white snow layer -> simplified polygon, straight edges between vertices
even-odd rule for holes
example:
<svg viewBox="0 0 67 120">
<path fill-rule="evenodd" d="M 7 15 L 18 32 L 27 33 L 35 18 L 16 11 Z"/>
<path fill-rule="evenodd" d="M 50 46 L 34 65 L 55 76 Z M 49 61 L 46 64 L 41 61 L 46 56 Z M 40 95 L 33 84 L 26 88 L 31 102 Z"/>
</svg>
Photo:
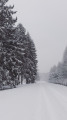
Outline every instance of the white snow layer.
<svg viewBox="0 0 67 120">
<path fill-rule="evenodd" d="M 0 91 L 0 120 L 67 120 L 67 87 L 59 85 L 57 85 L 50 83 L 44 82 L 40 82 L 42 83 L 38 83 L 30 85 L 25 85 L 19 88 L 14 89 L 10 90 Z"/>
</svg>

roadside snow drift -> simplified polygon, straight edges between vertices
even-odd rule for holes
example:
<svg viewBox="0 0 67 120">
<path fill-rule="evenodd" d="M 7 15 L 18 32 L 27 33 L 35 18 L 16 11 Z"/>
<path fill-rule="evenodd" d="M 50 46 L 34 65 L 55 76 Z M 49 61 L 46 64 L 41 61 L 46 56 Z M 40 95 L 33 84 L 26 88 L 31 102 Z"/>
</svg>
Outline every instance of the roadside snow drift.
<svg viewBox="0 0 67 120">
<path fill-rule="evenodd" d="M 0 91 L 0 120 L 67 120 L 67 87 L 62 86 L 53 84 L 51 83 L 43 82 L 45 83 L 38 83 L 30 85 L 26 85 L 22 87 L 10 90 Z"/>
</svg>

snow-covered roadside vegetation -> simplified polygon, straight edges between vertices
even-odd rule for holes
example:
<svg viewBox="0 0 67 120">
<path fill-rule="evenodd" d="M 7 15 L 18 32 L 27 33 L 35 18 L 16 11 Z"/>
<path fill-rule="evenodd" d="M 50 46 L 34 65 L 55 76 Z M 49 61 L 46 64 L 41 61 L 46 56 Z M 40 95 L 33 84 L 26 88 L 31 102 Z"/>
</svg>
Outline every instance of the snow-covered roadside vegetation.
<svg viewBox="0 0 67 120">
<path fill-rule="evenodd" d="M 67 87 L 67 46 L 66 49 L 65 49 L 62 62 L 57 65 L 59 66 L 53 66 L 50 71 L 49 78 L 49 82 L 52 82 L 57 84 L 66 85 Z"/>
</svg>

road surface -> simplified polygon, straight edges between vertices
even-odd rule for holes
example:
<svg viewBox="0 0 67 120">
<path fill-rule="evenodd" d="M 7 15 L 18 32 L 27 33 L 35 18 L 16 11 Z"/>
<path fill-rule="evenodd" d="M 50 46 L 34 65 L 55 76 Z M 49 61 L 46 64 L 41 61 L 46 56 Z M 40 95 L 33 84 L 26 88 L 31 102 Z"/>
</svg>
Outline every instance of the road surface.
<svg viewBox="0 0 67 120">
<path fill-rule="evenodd" d="M 2 91 L 0 91 L 0 120 L 67 120 L 67 87 L 59 85 L 57 85 L 50 83 L 44 82 L 40 82 L 35 84 L 29 85 L 25 85 L 25 86 L 14 89 Z"/>
</svg>

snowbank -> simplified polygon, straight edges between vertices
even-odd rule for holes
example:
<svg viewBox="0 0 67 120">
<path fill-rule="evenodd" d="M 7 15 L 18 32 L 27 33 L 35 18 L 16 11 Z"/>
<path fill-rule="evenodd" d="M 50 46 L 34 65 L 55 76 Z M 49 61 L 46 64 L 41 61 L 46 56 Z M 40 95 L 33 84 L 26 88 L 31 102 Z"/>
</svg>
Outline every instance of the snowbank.
<svg viewBox="0 0 67 120">
<path fill-rule="evenodd" d="M 53 79 L 49 80 L 49 82 L 62 85 L 67 86 L 67 79 L 62 79 L 64 78 L 60 79 Z"/>
</svg>

